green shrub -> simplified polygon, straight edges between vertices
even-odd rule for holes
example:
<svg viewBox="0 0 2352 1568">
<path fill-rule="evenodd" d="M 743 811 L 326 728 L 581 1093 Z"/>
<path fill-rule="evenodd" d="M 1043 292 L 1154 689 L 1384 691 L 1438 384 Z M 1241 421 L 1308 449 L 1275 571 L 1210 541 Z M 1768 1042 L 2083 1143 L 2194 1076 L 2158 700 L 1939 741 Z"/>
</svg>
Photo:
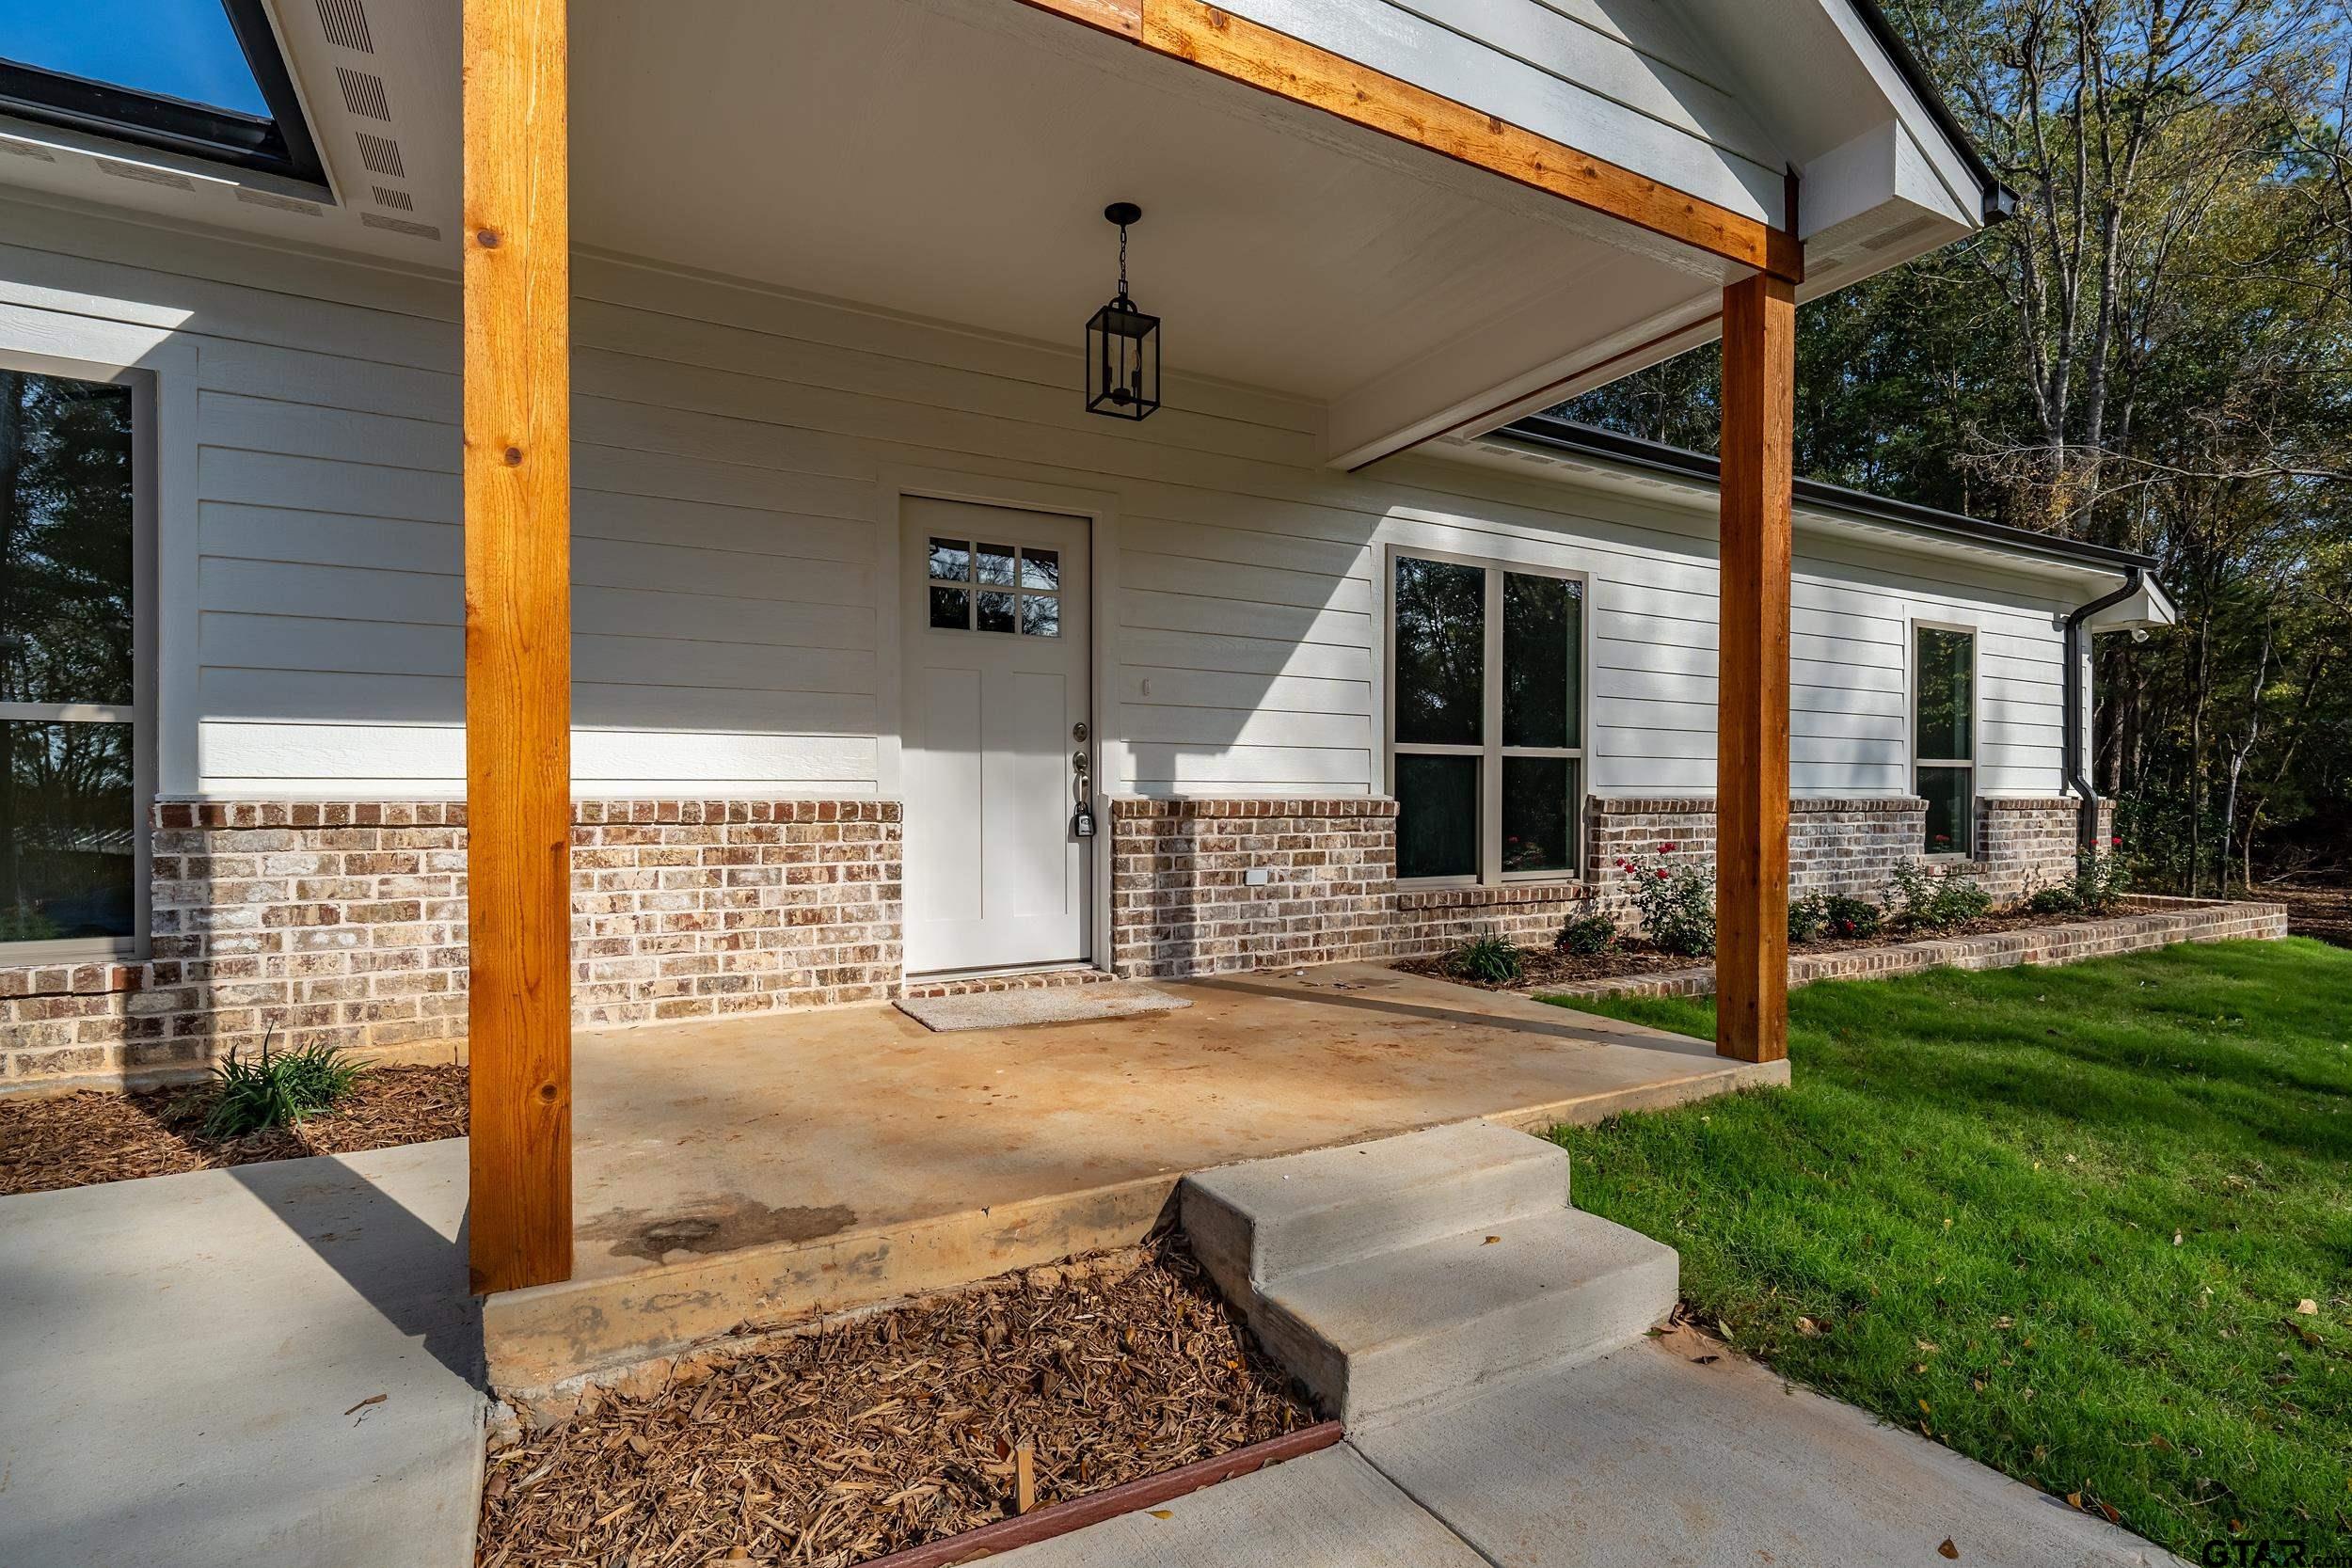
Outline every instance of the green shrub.
<svg viewBox="0 0 2352 1568">
<path fill-rule="evenodd" d="M 1891 879 L 1895 898 L 1892 911 L 1898 924 L 1913 929 L 1928 931 L 1947 930 L 1981 917 L 1991 910 L 1993 899 L 1969 867 L 1953 866 L 1938 872 L 1919 863 L 1898 867 Z"/>
<path fill-rule="evenodd" d="M 1500 934 L 1489 934 L 1473 939 L 1453 952 L 1446 962 L 1449 972 L 1461 977 L 1491 984 L 1506 984 L 1518 981 L 1523 969 L 1518 948 Z"/>
<path fill-rule="evenodd" d="M 1555 946 L 1562 953 L 1578 957 L 1594 957 L 1613 951 L 1617 945 L 1618 932 L 1614 922 L 1605 915 L 1587 914 L 1571 918 L 1565 923 L 1555 941 Z"/>
<path fill-rule="evenodd" d="M 2074 887 L 2069 885 L 2035 887 L 2025 899 L 2025 906 L 2028 912 L 2039 915 L 2053 915 L 2075 912 L 2081 909 L 2080 900 Z"/>
<path fill-rule="evenodd" d="M 1790 902 L 1788 932 L 1792 944 L 1820 940 L 1867 940 L 1880 934 L 1883 918 L 1878 907 L 1865 900 L 1844 894 L 1812 893 Z"/>
<path fill-rule="evenodd" d="M 201 1129 L 205 1136 L 224 1139 L 296 1122 L 327 1106 L 350 1091 L 365 1069 L 348 1058 L 339 1045 L 318 1044 L 271 1053 L 266 1035 L 258 1059 L 247 1061 L 232 1050 L 228 1059 L 215 1065 L 215 1094 Z"/>
<path fill-rule="evenodd" d="M 1695 957 L 1712 956 L 1716 943 L 1715 879 L 1711 865 L 1703 860 L 1677 863 L 1671 859 L 1677 847 L 1670 844 L 1660 847 L 1645 863 L 1620 858 L 1616 867 L 1628 879 L 1628 894 L 1638 910 L 1642 933 L 1655 945 L 1665 952 Z"/>
</svg>

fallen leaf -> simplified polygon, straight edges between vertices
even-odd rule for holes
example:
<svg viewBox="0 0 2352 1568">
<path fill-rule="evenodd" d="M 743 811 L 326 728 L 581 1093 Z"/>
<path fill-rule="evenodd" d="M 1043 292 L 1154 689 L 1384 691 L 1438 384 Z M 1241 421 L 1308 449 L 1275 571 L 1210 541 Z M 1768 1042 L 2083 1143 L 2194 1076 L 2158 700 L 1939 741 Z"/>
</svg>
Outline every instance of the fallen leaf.
<svg viewBox="0 0 2352 1568">
<path fill-rule="evenodd" d="M 1800 1315 L 1796 1320 L 1796 1326 L 1801 1335 L 1807 1337 L 1818 1337 L 1820 1332 L 1819 1325 L 1808 1316 Z"/>
<path fill-rule="evenodd" d="M 367 1407 L 382 1403 L 388 1400 L 388 1393 L 379 1393 L 362 1400 L 342 1414 L 348 1416 Z"/>
<path fill-rule="evenodd" d="M 1960 1554 L 1953 1539 L 1947 1537 L 1936 1549 L 1939 1555 L 1947 1560 L 1957 1560 Z"/>
<path fill-rule="evenodd" d="M 1940 1347 L 1934 1342 L 1917 1338 L 1915 1342 L 1918 1351 L 1924 1354 L 1931 1355 L 1937 1354 Z"/>
<path fill-rule="evenodd" d="M 1150 1515 L 1154 1518 L 1164 1520 L 1173 1517 L 1172 1510 L 1163 1509 L 1149 1510 Z"/>
<path fill-rule="evenodd" d="M 1481 1244 L 1496 1244 L 1502 1239 L 1497 1235 L 1486 1235 Z"/>
<path fill-rule="evenodd" d="M 2299 1315 L 2316 1315 L 2318 1308 L 2315 1300 L 2309 1298 L 2304 1298 L 2298 1302 L 2295 1309 Z"/>
</svg>

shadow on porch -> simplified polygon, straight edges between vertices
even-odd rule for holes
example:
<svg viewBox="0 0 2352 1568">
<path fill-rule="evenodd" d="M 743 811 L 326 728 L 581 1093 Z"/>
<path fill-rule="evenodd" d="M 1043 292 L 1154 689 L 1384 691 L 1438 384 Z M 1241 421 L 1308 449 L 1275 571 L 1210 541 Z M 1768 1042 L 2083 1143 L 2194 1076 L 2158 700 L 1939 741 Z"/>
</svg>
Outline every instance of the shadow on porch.
<svg viewBox="0 0 2352 1568">
<path fill-rule="evenodd" d="M 1532 1131 L 1788 1079 L 1787 1065 L 1730 1062 L 1705 1043 L 1366 964 L 1169 983 L 1190 1008 L 1120 1021 L 936 1034 L 884 1006 L 576 1036 L 575 1271 L 572 1280 L 489 1297 L 485 1316 L 492 1381 L 504 1390 L 536 1390 L 577 1373 L 642 1360 L 733 1329 L 836 1311 L 1139 1240 L 1156 1225 L 1185 1171 L 1481 1117 Z"/>
</svg>

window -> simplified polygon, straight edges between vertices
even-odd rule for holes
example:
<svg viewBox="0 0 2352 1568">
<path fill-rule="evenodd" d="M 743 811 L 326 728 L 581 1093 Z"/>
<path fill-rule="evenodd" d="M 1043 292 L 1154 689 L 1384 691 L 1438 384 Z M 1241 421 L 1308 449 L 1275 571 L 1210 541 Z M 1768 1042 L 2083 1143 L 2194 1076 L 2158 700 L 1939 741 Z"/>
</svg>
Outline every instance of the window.
<svg viewBox="0 0 2352 1568">
<path fill-rule="evenodd" d="M 1060 635 L 1058 550 L 933 536 L 929 542 L 929 624 L 932 628 L 1053 638 Z"/>
<path fill-rule="evenodd" d="M 1567 575 L 1399 553 L 1392 569 L 1393 787 L 1399 801 L 1398 877 L 1486 882 L 1575 876 L 1579 867 L 1581 747 L 1582 581 Z"/>
<path fill-rule="evenodd" d="M 1915 683 L 1914 714 L 1915 789 L 1927 802 L 1925 849 L 1929 854 L 1964 856 L 1973 854 L 1974 800 L 1973 768 L 1973 722 L 1974 632 L 1919 625 L 1915 629 Z"/>
<path fill-rule="evenodd" d="M 324 187 L 325 174 L 261 0 L 0 0 L 0 112 Z"/>
<path fill-rule="evenodd" d="M 135 583 L 138 574 L 133 387 L 0 368 L 0 750 L 8 768 L 0 798 L 0 954 L 18 960 L 134 947 L 141 930 L 146 880 L 139 655 Z"/>
</svg>

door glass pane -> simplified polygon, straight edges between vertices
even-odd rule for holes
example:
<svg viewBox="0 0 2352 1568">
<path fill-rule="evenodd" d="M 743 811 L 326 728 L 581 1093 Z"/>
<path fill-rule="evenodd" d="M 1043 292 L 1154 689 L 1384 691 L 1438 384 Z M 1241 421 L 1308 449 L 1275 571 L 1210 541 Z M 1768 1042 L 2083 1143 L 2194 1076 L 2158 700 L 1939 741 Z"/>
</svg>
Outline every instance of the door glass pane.
<svg viewBox="0 0 2352 1568">
<path fill-rule="evenodd" d="M 984 584 L 1010 587 L 1015 580 L 1014 546 L 983 543 L 978 546 L 976 558 L 977 581 Z"/>
<path fill-rule="evenodd" d="M 0 370 L 0 701 L 127 705 L 133 700 L 133 501 L 131 395 L 125 387 Z"/>
<path fill-rule="evenodd" d="M 1925 849 L 1930 855 L 1972 854 L 1973 815 L 1973 776 L 1971 768 L 1920 766 L 1916 768 L 1916 788 L 1927 802 Z"/>
<path fill-rule="evenodd" d="M 1024 588 L 1049 591 L 1057 590 L 1059 585 L 1058 552 L 1054 550 L 1024 547 L 1021 557 L 1021 584 Z"/>
<path fill-rule="evenodd" d="M 970 578 L 971 556 L 968 542 L 931 538 L 929 549 L 929 575 L 932 579 L 950 581 L 967 581 Z"/>
<path fill-rule="evenodd" d="M 1970 686 L 1973 635 L 1923 627 L 1916 629 L 1917 698 L 1916 703 L 1916 756 L 1943 760 L 1972 759 L 1972 721 Z"/>
<path fill-rule="evenodd" d="M 6 789 L 0 791 L 0 941 L 39 941 L 131 936 L 135 919 L 135 825 L 131 725 L 112 724 L 0 722 L 8 771 Z"/>
<path fill-rule="evenodd" d="M 1000 592 L 982 592 L 977 596 L 977 629 L 984 632 L 1012 633 L 1015 629 L 1015 615 L 1014 594 Z"/>
<path fill-rule="evenodd" d="M 1479 758 L 1473 757 L 1399 754 L 1396 759 L 1399 815 L 1397 836 L 1398 874 L 1401 878 L 1474 876 L 1479 872 L 1478 830 Z"/>
<path fill-rule="evenodd" d="M 1563 578 L 1505 573 L 1503 583 L 1503 745 L 1572 749 L 1580 745 L 1579 697 L 1581 584 Z"/>
<path fill-rule="evenodd" d="M 970 629 L 970 594 L 969 590 L 933 586 L 929 591 L 930 626 L 939 629 Z"/>
<path fill-rule="evenodd" d="M 1502 869 L 1506 872 L 1571 872 L 1574 868 L 1576 812 L 1576 762 L 1565 758 L 1505 757 L 1502 762 Z"/>
<path fill-rule="evenodd" d="M 1058 600 L 1049 597 L 1025 596 L 1021 602 L 1021 631 L 1027 636 L 1058 637 Z"/>
<path fill-rule="evenodd" d="M 1409 744 L 1478 744 L 1482 740 L 1484 661 L 1484 569 L 1399 556 L 1395 564 L 1396 740 Z"/>
</svg>

